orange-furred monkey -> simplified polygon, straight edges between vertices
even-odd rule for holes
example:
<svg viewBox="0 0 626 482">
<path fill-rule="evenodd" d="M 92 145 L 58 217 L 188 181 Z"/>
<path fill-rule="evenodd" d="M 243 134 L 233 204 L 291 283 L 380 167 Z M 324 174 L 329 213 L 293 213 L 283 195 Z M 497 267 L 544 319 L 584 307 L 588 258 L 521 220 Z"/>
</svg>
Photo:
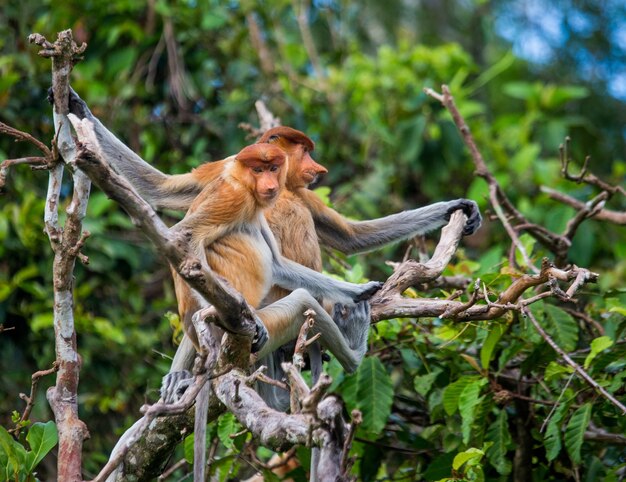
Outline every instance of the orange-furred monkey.
<svg viewBox="0 0 626 482">
<path fill-rule="evenodd" d="M 263 214 L 263 210 L 275 202 L 285 182 L 286 171 L 283 167 L 287 158 L 283 150 L 271 144 L 255 144 L 245 148 L 237 155 L 215 163 L 220 167 L 219 174 L 208 183 L 192 203 L 184 219 L 172 228 L 191 231 L 190 245 L 193 253 L 216 273 L 229 281 L 244 297 L 253 308 L 259 308 L 273 284 L 295 291 L 277 306 L 270 304 L 257 312 L 268 333 L 269 341 L 259 348 L 262 357 L 296 336 L 304 319 L 303 312 L 310 307 L 319 315 L 313 330 L 321 332 L 321 340 L 337 357 L 347 370 L 354 371 L 367 349 L 363 342 L 358 346 L 352 346 L 351 340 L 346 341 L 342 333 L 312 295 L 342 303 L 352 303 L 367 299 L 380 288 L 381 283 L 371 282 L 359 285 L 333 279 L 285 258 L 280 253 L 273 235 Z M 191 319 L 192 315 L 206 304 L 184 281 L 176 277 L 176 293 L 186 333 L 198 347 Z"/>
<path fill-rule="evenodd" d="M 443 202 L 369 221 L 356 222 L 348 220 L 332 209 L 324 205 L 318 197 L 306 188 L 318 177 L 328 171 L 310 157 L 315 145 L 305 134 L 289 127 L 279 127 L 267 131 L 258 142 L 278 145 L 289 157 L 286 185 L 273 206 L 265 210 L 266 217 L 285 257 L 316 270 L 321 270 L 320 243 L 337 249 L 348 254 L 372 249 L 436 229 L 444 225 L 453 211 L 460 209 L 467 213 L 468 219 L 464 234 L 469 235 L 479 229 L 481 218 L 476 203 L 466 198 Z M 153 207 L 187 210 L 204 188 L 221 175 L 225 161 L 204 164 L 188 174 L 169 176 L 152 167 L 124 145 L 93 116 L 84 102 L 72 90 L 69 110 L 80 118 L 88 118 L 92 121 L 105 157 L 116 171 L 125 177 Z M 330 339 L 340 326 L 339 339 L 348 340 L 350 346 L 366 346 L 369 323 L 369 306 L 366 301 L 346 310 L 338 304 L 333 312 L 334 325 L 331 318 L 321 317 L 328 323 L 325 328 L 317 322 L 317 329 L 329 329 Z M 290 341 L 296 334 L 297 318 L 304 311 L 297 306 L 304 300 L 312 303 L 310 294 L 300 288 L 283 300 L 278 301 L 258 312 L 265 323 L 274 317 L 293 321 L 287 324 L 293 331 L 284 335 L 280 341 L 276 337 L 268 343 L 261 350 L 261 354 L 268 354 L 280 343 Z M 189 338 L 184 337 L 172 365 L 172 373 L 191 367 L 196 352 Z M 288 404 L 288 397 L 262 384 L 260 388 L 263 397 L 271 406 L 284 409 Z M 186 388 L 176 376 L 165 378 L 162 393 L 165 398 L 173 398 Z M 281 350 L 276 350 L 262 361 L 270 365 L 270 373 L 280 370 Z M 265 302 L 274 301 L 282 295 L 278 289 L 273 289 Z M 184 311 L 193 316 L 196 306 L 187 306 Z M 333 354 L 338 355 L 337 350 L 327 345 Z M 124 442 L 122 437 L 113 452 Z"/>
<path fill-rule="evenodd" d="M 315 144 L 304 133 L 288 127 L 277 127 L 267 131 L 257 142 L 274 144 L 282 148 L 289 156 L 286 189 L 282 190 L 274 206 L 265 210 L 267 220 L 285 257 L 316 270 L 321 270 L 320 243 L 348 254 L 369 250 L 436 229 L 444 225 L 453 211 L 460 209 L 467 213 L 468 219 L 464 234 L 469 235 L 477 230 L 482 220 L 475 201 L 463 199 L 442 202 L 369 221 L 350 221 L 323 203 L 316 194 L 307 189 L 308 185 L 328 170 L 313 160 L 310 154 Z M 142 196 L 157 208 L 186 210 L 206 184 L 217 176 L 222 168 L 219 163 L 212 162 L 203 164 L 189 173 L 180 175 L 167 175 L 150 166 L 122 143 L 93 116 L 84 102 L 72 91 L 69 110 L 79 117 L 91 119 L 105 154 L 115 170 L 129 180 Z M 364 302 L 351 309 L 334 309 L 333 318 L 349 337 L 359 338 L 360 318 L 369 318 L 369 304 Z M 173 362 L 172 370 L 190 367 L 195 353 L 189 340 L 184 338 Z M 274 301 L 284 294 L 280 289 L 273 288 L 266 302 Z M 262 395 L 275 408 L 289 401 L 284 397 L 272 401 Z M 281 353 L 275 353 L 276 360 L 263 360 L 271 365 L 276 361 L 274 370 L 279 370 Z M 170 394 L 173 387 L 165 385 L 163 391 Z M 273 387 L 260 386 L 266 389 L 280 395 Z"/>
<path fill-rule="evenodd" d="M 345 336 L 312 295 L 344 303 L 354 303 L 368 298 L 383 285 L 377 282 L 371 282 L 360 285 L 332 279 L 281 256 L 262 211 L 274 203 L 285 183 L 286 173 L 286 155 L 282 148 L 266 143 L 248 146 L 236 155 L 217 163 L 220 172 L 211 179 L 193 201 L 184 219 L 170 229 L 190 232 L 190 249 L 199 260 L 217 274 L 228 280 L 253 308 L 259 308 L 273 284 L 294 291 L 284 298 L 257 311 L 267 333 L 257 331 L 255 344 L 260 356 L 268 355 L 283 344 L 296 338 L 305 319 L 304 311 L 311 309 L 316 312 L 316 322 L 311 331 L 321 334 L 320 340 L 337 358 L 344 368 L 351 372 L 357 368 L 367 349 L 367 336 L 356 341 Z M 199 350 L 196 333 L 191 318 L 199 310 L 209 305 L 175 273 L 176 294 L 186 334 Z M 196 399 L 195 441 L 197 462 L 194 466 L 194 480 L 204 480 L 206 413 L 209 386 Z"/>
</svg>

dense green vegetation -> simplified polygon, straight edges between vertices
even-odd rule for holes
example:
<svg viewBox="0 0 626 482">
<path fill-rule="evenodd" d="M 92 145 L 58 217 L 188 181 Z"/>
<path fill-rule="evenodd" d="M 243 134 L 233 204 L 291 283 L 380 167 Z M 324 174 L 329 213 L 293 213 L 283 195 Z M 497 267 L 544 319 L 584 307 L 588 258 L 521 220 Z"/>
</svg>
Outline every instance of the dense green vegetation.
<svg viewBox="0 0 626 482">
<path fill-rule="evenodd" d="M 72 84 L 98 117 L 144 158 L 166 172 L 184 172 L 204 161 L 223 158 L 249 142 L 239 123 L 258 124 L 253 102 L 261 98 L 284 123 L 307 132 L 316 142 L 315 158 L 330 170 L 319 192 L 344 214 L 362 220 L 447 198 L 472 197 L 490 217 L 487 184 L 473 174 L 474 167 L 448 111 L 421 90 L 449 85 L 488 165 L 516 207 L 531 221 L 560 234 L 577 211 L 548 197 L 539 187 L 546 186 L 587 202 L 599 189 L 562 178 L 558 147 L 569 134 L 575 173 L 590 154 L 590 170 L 615 186 L 626 180 L 624 124 L 626 104 L 614 96 L 611 73 L 623 69 L 626 47 L 614 41 L 616 31 L 626 29 L 626 8 L 613 1 L 611 22 L 605 24 L 601 1 L 575 8 L 567 1 L 555 2 L 568 32 L 548 64 L 524 61 L 495 27 L 505 20 L 523 30 L 512 1 L 377 2 L 221 1 L 24 1 L 5 4 L 0 19 L 0 120 L 48 142 L 54 133 L 46 91 L 50 84 L 50 63 L 37 57 L 26 36 L 37 31 L 52 39 L 58 31 L 72 27 L 76 40 L 89 43 L 84 61 L 72 72 Z M 358 480 L 438 480 L 450 477 L 471 480 L 623 480 L 626 418 L 575 375 L 525 318 L 514 312 L 500 320 L 461 325 L 445 319 L 393 320 L 378 323 L 371 333 L 371 353 L 355 376 L 345 376 L 335 361 L 327 367 L 349 410 L 359 407 L 365 417 L 354 444 Z M 116 204 L 94 189 L 84 227 L 92 233 L 84 250 L 91 263 L 75 268 L 78 343 L 83 365 L 79 391 L 80 415 L 92 435 L 85 445 L 85 478 L 99 472 L 119 434 L 137 418 L 140 404 L 158 399 L 158 387 L 181 333 L 168 269 Z M 42 223 L 47 174 L 18 166 L 10 171 L 0 206 L 0 325 L 0 425 L 10 430 L 24 405 L 18 394 L 30 392 L 30 374 L 50 367 L 55 357 L 52 312 L 51 254 Z M 568 261 L 601 274 L 598 285 L 587 286 L 571 304 L 547 299 L 530 308 L 550 336 L 616 398 L 626 403 L 626 232 L 622 226 L 588 219 L 578 231 L 568 252 Z M 479 278 L 497 294 L 529 268 L 509 260 L 510 239 L 498 221 L 487 220 L 478 235 L 465 239 L 447 274 Z M 406 245 L 348 258 L 326 252 L 326 270 L 352 280 L 385 279 L 392 271 L 385 261 L 402 259 Z M 241 429 L 230 414 L 213 425 L 213 436 L 221 439 L 213 468 L 223 481 L 249 466 L 241 455 L 247 437 L 228 438 Z M 49 448 L 48 424 L 23 430 L 19 441 L 30 450 L 29 462 L 36 463 L 35 446 Z M 41 379 L 31 422 L 47 422 L 53 419 L 44 395 L 54 375 Z M 1 136 L 0 160 L 37 154 L 31 147 Z M 17 444 L 0 426 L 0 480 Z M 551 253 L 526 233 L 521 237 L 535 265 Z M 54 473 L 54 457 L 46 457 L 36 470 L 42 480 Z M 416 288 L 410 296 L 447 297 L 451 291 Z M 572 27 L 576 15 L 589 23 L 593 32 L 584 35 Z M 606 207 L 625 212 L 626 198 L 615 195 Z M 193 452 L 185 442 L 171 463 Z M 63 199 L 72 194 L 68 181 Z M 297 22 L 303 8 L 307 20 Z M 185 468 L 170 479 L 179 480 Z"/>
</svg>

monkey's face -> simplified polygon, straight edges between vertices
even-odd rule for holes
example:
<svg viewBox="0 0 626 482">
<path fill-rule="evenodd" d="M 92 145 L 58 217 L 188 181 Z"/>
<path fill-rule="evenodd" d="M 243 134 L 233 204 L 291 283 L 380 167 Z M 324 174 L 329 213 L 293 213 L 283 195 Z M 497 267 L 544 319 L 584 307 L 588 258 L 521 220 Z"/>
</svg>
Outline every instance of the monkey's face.
<svg viewBox="0 0 626 482">
<path fill-rule="evenodd" d="M 320 177 L 328 172 L 325 167 L 315 162 L 309 153 L 314 150 L 315 144 L 310 138 L 300 131 L 284 126 L 278 126 L 267 131 L 256 143 L 266 143 L 278 146 L 287 153 L 289 160 L 289 165 L 287 173 L 286 187 L 290 190 L 294 190 L 307 187 L 311 184 L 317 181 Z"/>
<path fill-rule="evenodd" d="M 285 177 L 281 176 L 282 166 L 274 164 L 266 164 L 268 165 L 250 167 L 254 181 L 254 195 L 257 202 L 261 207 L 269 207 L 275 202 L 280 192 L 283 182 L 280 181 Z"/>
<path fill-rule="evenodd" d="M 257 203 L 262 207 L 266 207 L 272 205 L 277 198 L 281 188 L 284 186 L 286 174 L 286 164 L 287 157 L 284 151 L 278 147 L 270 144 L 256 144 L 243 148 L 236 157 L 235 161 L 239 163 L 239 171 L 242 175 L 241 180 L 246 188 L 251 191 Z"/>
<path fill-rule="evenodd" d="M 305 151 L 300 165 L 300 175 L 302 180 L 307 186 L 318 181 L 321 177 L 328 173 L 328 171 L 325 167 L 318 163 L 313 160 L 308 151 Z"/>
<path fill-rule="evenodd" d="M 289 162 L 289 170 L 287 178 L 287 187 L 291 190 L 298 188 L 307 187 L 311 184 L 316 182 L 321 176 L 325 175 L 328 171 L 325 167 L 314 161 L 306 147 L 301 144 L 297 144 L 290 149 Z"/>
</svg>

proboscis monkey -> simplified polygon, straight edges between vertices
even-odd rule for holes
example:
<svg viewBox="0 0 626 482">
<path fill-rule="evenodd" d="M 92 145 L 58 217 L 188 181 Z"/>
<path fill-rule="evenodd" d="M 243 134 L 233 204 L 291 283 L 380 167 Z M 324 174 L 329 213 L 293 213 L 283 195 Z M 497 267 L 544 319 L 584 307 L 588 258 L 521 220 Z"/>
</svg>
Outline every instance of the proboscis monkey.
<svg viewBox="0 0 626 482">
<path fill-rule="evenodd" d="M 262 211 L 274 203 L 284 185 L 286 176 L 286 154 L 281 148 L 266 143 L 247 146 L 236 155 L 215 164 L 219 173 L 211 179 L 193 201 L 184 219 L 172 228 L 189 234 L 191 252 L 216 273 L 230 282 L 253 308 L 258 308 L 274 284 L 293 291 L 288 296 L 257 311 L 269 337 L 265 344 L 258 343 L 260 356 L 267 355 L 285 343 L 296 338 L 305 319 L 304 311 L 312 308 L 316 314 L 316 321 L 312 332 L 321 334 L 320 340 L 337 358 L 344 368 L 351 372 L 357 368 L 367 349 L 367 337 L 363 336 L 357 341 L 346 338 L 339 328 L 312 295 L 344 303 L 357 302 L 368 298 L 381 287 L 381 283 L 371 282 L 359 285 L 333 279 L 282 257 Z M 175 276 L 176 293 L 186 333 L 199 349 L 191 316 L 200 309 L 207 307 L 207 303 L 179 277 Z M 206 412 L 196 410 L 195 443 L 205 444 Z M 194 476 L 202 481 L 204 461 L 200 460 L 198 465 L 194 464 Z M 204 408 L 209 399 L 202 397 L 196 400 L 197 407 Z M 204 444 L 199 450 L 199 454 L 204 455 Z M 366 327 L 361 327 L 361 332 L 367 334 Z M 261 335 L 256 337 L 264 340 L 266 336 Z"/>
<path fill-rule="evenodd" d="M 286 185 L 273 207 L 265 210 L 266 217 L 284 256 L 306 266 L 319 271 L 321 267 L 320 243 L 348 254 L 365 251 L 431 231 L 445 225 L 453 211 L 460 209 L 466 213 L 468 220 L 464 234 L 469 235 L 477 230 L 482 220 L 476 202 L 465 199 L 446 201 L 368 221 L 351 221 L 323 203 L 315 193 L 307 189 L 308 185 L 328 171 L 312 159 L 311 154 L 315 147 L 313 141 L 303 133 L 288 127 L 277 127 L 267 131 L 257 142 L 279 145 L 289 157 Z M 221 166 L 215 162 L 206 163 L 186 174 L 167 175 L 152 167 L 124 145 L 99 122 L 80 98 L 73 91 L 70 100 L 70 111 L 78 116 L 90 118 L 94 123 L 95 129 L 106 156 L 116 171 L 125 176 L 144 198 L 157 208 L 186 210 L 199 192 L 220 172 Z M 333 318 L 351 336 L 362 336 L 351 328 L 359 317 L 369 317 L 368 303 L 358 303 L 355 309 L 334 309 Z M 176 371 L 190 366 L 195 354 L 191 343 L 184 337 L 171 368 Z M 267 301 L 275 300 L 285 293 L 275 287 L 270 293 Z M 269 404 L 277 407 L 285 403 L 286 398 L 282 397 Z M 263 387 L 269 390 L 280 396 L 272 387 Z M 276 370 L 280 364 L 274 363 Z"/>
<path fill-rule="evenodd" d="M 369 298 L 382 284 L 378 282 L 356 284 L 334 279 L 284 258 L 280 253 L 273 235 L 263 214 L 263 210 L 275 202 L 284 183 L 286 173 L 284 167 L 286 156 L 283 150 L 270 144 L 255 144 L 245 148 L 237 155 L 215 163 L 221 173 L 209 182 L 192 203 L 184 219 L 172 228 L 191 232 L 190 245 L 193 253 L 216 273 L 229 281 L 244 297 L 253 308 L 259 308 L 273 284 L 295 291 L 278 304 L 270 304 L 256 312 L 269 334 L 269 341 L 260 348 L 260 356 L 267 354 L 296 336 L 304 319 L 303 312 L 310 307 L 319 315 L 313 330 L 321 332 L 321 340 L 349 372 L 355 370 L 367 346 L 351 347 L 351 340 L 346 341 L 336 325 L 313 296 L 348 304 Z M 195 341 L 195 333 L 189 317 L 197 311 L 196 306 L 190 309 L 189 305 L 196 304 L 199 310 L 205 302 L 178 277 L 176 285 L 177 297 L 185 314 L 183 321 L 187 335 Z"/>
</svg>

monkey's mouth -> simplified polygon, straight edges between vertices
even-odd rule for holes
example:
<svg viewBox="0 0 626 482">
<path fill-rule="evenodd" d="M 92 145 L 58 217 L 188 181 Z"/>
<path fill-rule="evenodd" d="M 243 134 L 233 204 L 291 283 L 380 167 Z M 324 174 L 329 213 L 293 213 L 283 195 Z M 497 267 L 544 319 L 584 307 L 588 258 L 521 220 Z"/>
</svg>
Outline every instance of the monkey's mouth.
<svg viewBox="0 0 626 482">
<path fill-rule="evenodd" d="M 263 203 L 268 204 L 270 204 L 274 202 L 277 198 L 279 193 L 277 192 L 272 192 L 270 193 L 262 193 L 261 192 L 260 197 Z"/>
<path fill-rule="evenodd" d="M 318 173 L 314 171 L 303 171 L 302 174 L 302 178 L 304 182 L 308 185 L 316 183 L 320 180 L 322 176 Z"/>
</svg>

